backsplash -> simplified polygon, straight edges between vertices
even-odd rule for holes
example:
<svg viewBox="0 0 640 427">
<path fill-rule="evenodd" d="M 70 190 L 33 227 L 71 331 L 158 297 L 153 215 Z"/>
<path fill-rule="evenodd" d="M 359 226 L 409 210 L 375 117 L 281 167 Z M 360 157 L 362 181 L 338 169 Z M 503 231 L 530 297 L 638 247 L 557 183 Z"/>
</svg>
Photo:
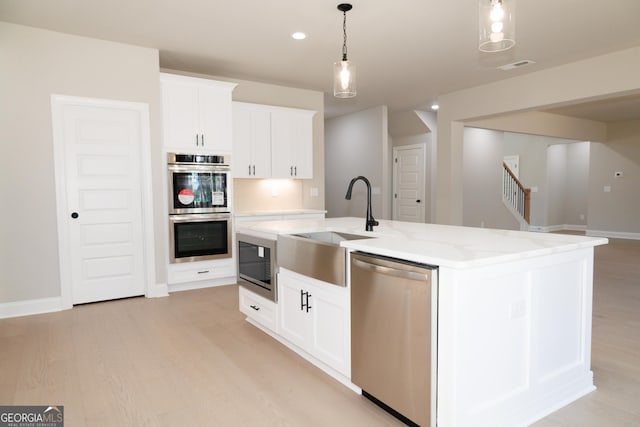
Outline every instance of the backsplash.
<svg viewBox="0 0 640 427">
<path fill-rule="evenodd" d="M 260 211 L 298 209 L 303 209 L 303 187 L 302 180 L 282 179 L 234 179 L 234 212 Z"/>
</svg>

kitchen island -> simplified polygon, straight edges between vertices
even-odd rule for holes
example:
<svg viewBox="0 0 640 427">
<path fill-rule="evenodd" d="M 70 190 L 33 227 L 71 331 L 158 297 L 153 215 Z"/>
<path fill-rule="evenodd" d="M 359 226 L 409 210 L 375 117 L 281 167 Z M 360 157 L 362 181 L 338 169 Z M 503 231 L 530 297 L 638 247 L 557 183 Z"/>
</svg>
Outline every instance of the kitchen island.
<svg viewBox="0 0 640 427">
<path fill-rule="evenodd" d="M 340 231 L 374 238 L 344 241 L 341 245 L 351 250 L 386 256 L 438 267 L 438 281 L 432 312 L 432 348 L 436 348 L 431 360 L 432 378 L 438 378 L 432 385 L 432 424 L 441 426 L 492 425 L 528 425 L 595 389 L 590 365 L 591 337 L 593 247 L 607 243 L 607 239 L 558 234 L 548 234 L 390 221 L 383 221 L 371 232 L 365 232 L 363 218 L 333 218 L 320 220 L 280 221 L 243 224 L 239 231 L 267 236 L 325 231 Z M 350 370 L 343 371 L 348 380 Z"/>
</svg>

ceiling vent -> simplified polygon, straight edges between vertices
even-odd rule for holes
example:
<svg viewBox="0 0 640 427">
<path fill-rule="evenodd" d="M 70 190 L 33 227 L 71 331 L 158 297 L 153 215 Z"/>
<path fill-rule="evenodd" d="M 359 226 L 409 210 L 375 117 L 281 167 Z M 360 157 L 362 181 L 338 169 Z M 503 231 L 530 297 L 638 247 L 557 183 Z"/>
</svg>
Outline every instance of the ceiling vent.
<svg viewBox="0 0 640 427">
<path fill-rule="evenodd" d="M 505 71 L 512 70 L 518 68 L 519 68 L 533 64 L 535 64 L 535 61 L 529 60 L 523 60 L 497 67 L 497 69 L 499 69 Z"/>
</svg>

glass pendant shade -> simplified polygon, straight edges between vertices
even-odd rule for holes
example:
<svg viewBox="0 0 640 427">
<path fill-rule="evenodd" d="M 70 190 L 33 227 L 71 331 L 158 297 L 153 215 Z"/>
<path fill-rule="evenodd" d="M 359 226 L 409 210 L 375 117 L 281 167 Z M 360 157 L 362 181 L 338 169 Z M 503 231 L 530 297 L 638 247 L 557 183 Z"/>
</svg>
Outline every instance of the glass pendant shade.
<svg viewBox="0 0 640 427">
<path fill-rule="evenodd" d="M 350 98 L 356 96 L 356 69 L 355 64 L 347 60 L 345 60 L 334 63 L 334 96 L 337 98 Z"/>
<path fill-rule="evenodd" d="M 499 52 L 509 49 L 515 45 L 515 0 L 479 0 L 479 50 L 485 52 Z"/>
</svg>

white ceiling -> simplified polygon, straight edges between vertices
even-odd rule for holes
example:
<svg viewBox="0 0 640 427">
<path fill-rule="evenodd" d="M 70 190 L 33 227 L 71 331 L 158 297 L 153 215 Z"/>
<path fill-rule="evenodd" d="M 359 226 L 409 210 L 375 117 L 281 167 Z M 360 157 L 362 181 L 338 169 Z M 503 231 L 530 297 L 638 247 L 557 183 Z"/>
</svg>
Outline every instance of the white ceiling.
<svg viewBox="0 0 640 427">
<path fill-rule="evenodd" d="M 336 9 L 339 0 L 237 0 L 233 1 L 207 0 L 0 0 L 0 20 L 81 35 L 160 49 L 160 67 L 272 83 L 326 92 L 326 115 L 331 116 L 385 104 L 391 112 L 417 108 L 425 108 L 441 94 L 640 45 L 640 0 L 518 0 L 516 14 L 516 47 L 506 52 L 489 54 L 477 50 L 477 0 L 406 0 L 400 1 L 352 0 L 353 10 L 347 13 L 348 55 L 358 66 L 358 94 L 355 99 L 337 100 L 332 98 L 332 63 L 340 59 L 342 43 L 342 13 Z M 525 59 L 534 60 L 535 64 L 511 71 L 496 70 L 497 66 Z M 558 110 L 597 117 L 596 109 L 607 112 L 607 104 L 588 106 L 588 111 Z M 307 33 L 307 40 L 295 41 L 290 36 L 295 30 Z M 637 98 L 631 107 L 640 113 L 640 103 Z M 610 114 L 607 120 L 619 120 L 618 116 Z"/>
</svg>

